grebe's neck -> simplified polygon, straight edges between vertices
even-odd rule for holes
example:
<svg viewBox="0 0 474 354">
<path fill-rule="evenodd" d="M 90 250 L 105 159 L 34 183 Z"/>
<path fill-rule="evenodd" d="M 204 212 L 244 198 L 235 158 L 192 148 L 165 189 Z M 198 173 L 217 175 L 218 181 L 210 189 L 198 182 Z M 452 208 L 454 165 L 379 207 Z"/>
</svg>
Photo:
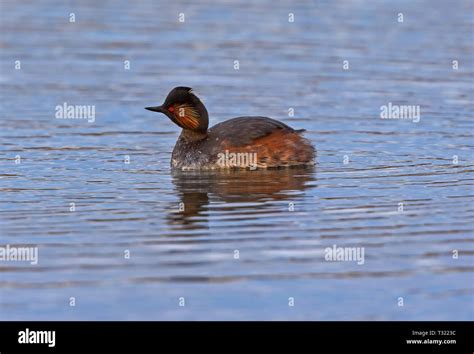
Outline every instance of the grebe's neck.
<svg viewBox="0 0 474 354">
<path fill-rule="evenodd" d="M 181 133 L 179 138 L 190 142 L 202 140 L 206 138 L 207 136 L 207 131 L 201 132 L 195 131 L 188 129 L 183 129 Z"/>
</svg>

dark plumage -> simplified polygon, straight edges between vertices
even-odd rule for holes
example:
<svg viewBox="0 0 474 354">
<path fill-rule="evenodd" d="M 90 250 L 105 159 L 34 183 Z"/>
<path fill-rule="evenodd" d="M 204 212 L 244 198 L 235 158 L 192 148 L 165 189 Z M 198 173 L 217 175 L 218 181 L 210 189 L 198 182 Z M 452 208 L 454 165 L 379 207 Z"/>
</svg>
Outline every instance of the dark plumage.
<svg viewBox="0 0 474 354">
<path fill-rule="evenodd" d="M 233 118 L 215 125 L 209 129 L 209 133 L 219 136 L 223 139 L 228 139 L 229 143 L 239 146 L 252 143 L 251 142 L 255 139 L 265 136 L 277 130 L 281 130 L 290 132 L 294 132 L 295 130 L 281 122 L 270 118 L 250 116 L 251 117 L 239 117 Z"/>
<path fill-rule="evenodd" d="M 296 130 L 279 121 L 265 117 L 237 117 L 218 124 L 208 129 L 208 113 L 201 101 L 195 96 L 190 88 L 184 87 L 177 87 L 170 92 L 162 106 L 152 107 L 147 107 L 148 110 L 164 113 L 176 124 L 183 128 L 182 132 L 173 150 L 171 166 L 175 168 L 184 169 L 254 168 L 263 168 L 288 166 L 309 165 L 314 164 L 315 150 L 308 140 L 300 135 L 305 130 Z"/>
</svg>

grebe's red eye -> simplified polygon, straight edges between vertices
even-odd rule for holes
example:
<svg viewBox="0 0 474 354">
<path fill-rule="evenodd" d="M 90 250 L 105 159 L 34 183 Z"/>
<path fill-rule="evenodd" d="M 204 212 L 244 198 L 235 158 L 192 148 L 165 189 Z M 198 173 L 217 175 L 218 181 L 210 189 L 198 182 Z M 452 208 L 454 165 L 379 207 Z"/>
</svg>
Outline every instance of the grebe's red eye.
<svg viewBox="0 0 474 354">
<path fill-rule="evenodd" d="M 168 109 L 171 113 L 172 112 L 174 111 L 174 107 L 173 106 L 169 106 Z"/>
</svg>

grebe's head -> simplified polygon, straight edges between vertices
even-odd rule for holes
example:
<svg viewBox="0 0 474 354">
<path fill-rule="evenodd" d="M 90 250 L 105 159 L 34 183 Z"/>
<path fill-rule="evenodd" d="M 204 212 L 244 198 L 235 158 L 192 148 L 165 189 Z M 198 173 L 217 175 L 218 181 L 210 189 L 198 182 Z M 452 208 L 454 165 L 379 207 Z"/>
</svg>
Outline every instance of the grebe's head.
<svg viewBox="0 0 474 354">
<path fill-rule="evenodd" d="M 208 114 L 204 105 L 200 100 L 193 92 L 191 88 L 187 87 L 175 87 L 167 96 L 163 105 L 154 107 L 146 107 L 147 110 L 164 113 L 167 116 L 176 124 L 184 129 L 188 129 L 197 132 L 206 132 L 208 128 Z"/>
</svg>

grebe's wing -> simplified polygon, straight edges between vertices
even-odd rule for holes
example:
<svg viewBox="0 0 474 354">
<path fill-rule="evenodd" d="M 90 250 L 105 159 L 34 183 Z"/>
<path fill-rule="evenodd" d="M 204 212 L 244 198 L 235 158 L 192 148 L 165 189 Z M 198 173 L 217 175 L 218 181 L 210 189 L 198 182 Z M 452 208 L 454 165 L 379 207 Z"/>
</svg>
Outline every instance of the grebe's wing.
<svg viewBox="0 0 474 354">
<path fill-rule="evenodd" d="M 253 140 L 264 137 L 276 131 L 300 133 L 305 130 L 295 130 L 282 122 L 266 117 L 238 117 L 217 124 L 209 129 L 209 135 L 212 137 L 217 137 L 221 140 L 225 140 L 230 144 L 234 146 L 240 146 L 250 144 Z"/>
</svg>

